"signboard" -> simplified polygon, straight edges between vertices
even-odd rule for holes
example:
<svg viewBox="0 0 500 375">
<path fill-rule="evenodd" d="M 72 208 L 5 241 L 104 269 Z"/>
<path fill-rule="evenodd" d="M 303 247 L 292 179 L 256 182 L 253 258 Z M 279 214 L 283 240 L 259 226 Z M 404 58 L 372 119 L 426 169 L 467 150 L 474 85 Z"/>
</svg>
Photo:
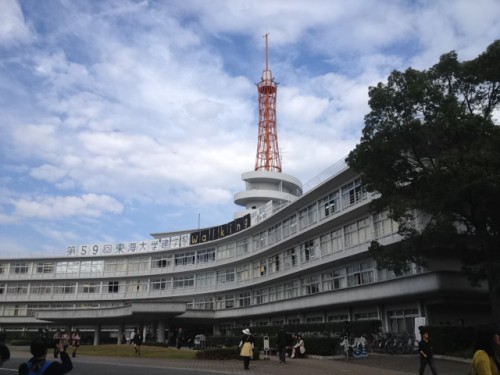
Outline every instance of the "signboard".
<svg viewBox="0 0 500 375">
<path fill-rule="evenodd" d="M 270 347 L 270 343 L 269 336 L 264 336 L 263 341 L 264 339 L 263 350 L 267 352 L 268 350 L 269 352 Z"/>
</svg>

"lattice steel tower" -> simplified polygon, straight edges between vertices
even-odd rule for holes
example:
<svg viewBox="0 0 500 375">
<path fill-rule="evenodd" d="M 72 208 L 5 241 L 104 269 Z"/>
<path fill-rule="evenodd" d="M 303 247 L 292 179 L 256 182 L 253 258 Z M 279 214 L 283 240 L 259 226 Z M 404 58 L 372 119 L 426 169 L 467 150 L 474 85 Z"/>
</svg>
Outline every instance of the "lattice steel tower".
<svg viewBox="0 0 500 375">
<path fill-rule="evenodd" d="M 261 82 L 257 84 L 259 97 L 259 124 L 258 141 L 255 171 L 262 170 L 278 172 L 282 171 L 280 154 L 279 153 L 277 129 L 276 116 L 277 82 L 275 82 L 268 64 L 268 34 L 265 35 L 266 47 L 266 67 L 262 74 Z"/>
</svg>

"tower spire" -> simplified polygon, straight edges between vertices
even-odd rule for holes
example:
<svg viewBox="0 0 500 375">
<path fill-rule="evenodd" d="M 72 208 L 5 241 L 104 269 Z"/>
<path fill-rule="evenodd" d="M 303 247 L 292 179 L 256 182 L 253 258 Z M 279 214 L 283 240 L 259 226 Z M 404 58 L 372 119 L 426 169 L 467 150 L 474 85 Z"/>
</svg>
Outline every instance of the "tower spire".
<svg viewBox="0 0 500 375">
<path fill-rule="evenodd" d="M 277 88 L 278 84 L 275 82 L 270 69 L 268 59 L 269 55 L 268 50 L 268 33 L 264 35 L 266 43 L 266 65 L 262 75 L 261 81 L 257 84 L 259 99 L 259 122 L 258 141 L 255 171 L 262 170 L 282 172 L 281 159 L 279 154 L 276 116 L 276 108 Z"/>
</svg>

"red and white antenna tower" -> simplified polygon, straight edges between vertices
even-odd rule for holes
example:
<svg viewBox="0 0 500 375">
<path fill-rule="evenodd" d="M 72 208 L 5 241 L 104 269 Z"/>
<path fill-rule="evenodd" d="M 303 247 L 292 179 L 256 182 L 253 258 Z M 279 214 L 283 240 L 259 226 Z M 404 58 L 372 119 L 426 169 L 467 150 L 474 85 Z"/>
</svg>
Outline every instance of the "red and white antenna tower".
<svg viewBox="0 0 500 375">
<path fill-rule="evenodd" d="M 277 89 L 278 83 L 275 82 L 268 64 L 268 34 L 265 35 L 266 45 L 266 67 L 262 74 L 261 82 L 257 84 L 259 97 L 259 127 L 257 153 L 256 160 L 255 171 L 260 170 L 264 170 L 278 172 L 282 172 L 281 159 L 279 154 L 276 115 L 276 107 Z"/>
</svg>

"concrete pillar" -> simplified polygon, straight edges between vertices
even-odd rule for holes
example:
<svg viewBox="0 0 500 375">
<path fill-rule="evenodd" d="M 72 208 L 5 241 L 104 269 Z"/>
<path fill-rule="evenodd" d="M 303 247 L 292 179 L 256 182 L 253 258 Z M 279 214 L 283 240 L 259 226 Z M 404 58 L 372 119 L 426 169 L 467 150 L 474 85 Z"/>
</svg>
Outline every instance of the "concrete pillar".
<svg viewBox="0 0 500 375">
<path fill-rule="evenodd" d="M 100 337 L 100 324 L 97 324 L 94 329 L 94 341 L 93 345 L 99 345 Z"/>
<path fill-rule="evenodd" d="M 124 324 L 120 324 L 122 325 L 119 325 L 117 341 L 117 343 L 119 346 L 122 342 L 122 336 L 124 333 L 125 328 Z"/>
<path fill-rule="evenodd" d="M 165 341 L 165 322 L 161 320 L 159 320 L 157 326 L 157 342 L 162 343 L 166 342 Z"/>
<path fill-rule="evenodd" d="M 143 324 L 142 327 L 142 335 L 144 343 L 146 341 L 147 325 L 148 324 Z"/>
</svg>

